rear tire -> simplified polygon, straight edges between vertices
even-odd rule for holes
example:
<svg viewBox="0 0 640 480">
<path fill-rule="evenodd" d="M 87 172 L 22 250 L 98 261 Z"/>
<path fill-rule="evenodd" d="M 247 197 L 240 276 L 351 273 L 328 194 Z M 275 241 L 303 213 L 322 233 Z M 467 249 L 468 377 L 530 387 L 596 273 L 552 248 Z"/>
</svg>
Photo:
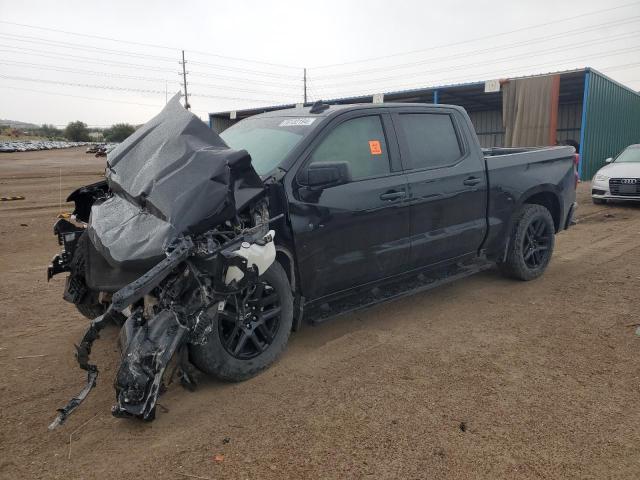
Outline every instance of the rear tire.
<svg viewBox="0 0 640 480">
<path fill-rule="evenodd" d="M 206 343 L 202 345 L 190 345 L 190 359 L 196 367 L 205 373 L 224 381 L 236 382 L 246 380 L 256 375 L 271 365 L 285 349 L 292 328 L 293 318 L 293 296 L 287 276 L 281 265 L 276 262 L 258 279 L 265 283 L 255 300 L 248 300 L 262 306 L 260 299 L 270 303 L 270 312 L 274 312 L 279 308 L 277 328 L 273 322 L 264 335 L 261 326 L 248 331 L 254 335 L 256 343 L 264 345 L 264 350 L 259 353 L 259 349 L 253 344 L 252 336 L 245 340 L 249 350 L 237 348 L 245 332 L 241 326 L 247 324 L 256 325 L 246 318 L 238 323 L 239 314 L 234 316 L 235 310 L 218 312 L 218 316 Z M 276 317 L 270 315 L 270 321 Z M 267 337 L 271 337 L 270 343 Z"/>
<path fill-rule="evenodd" d="M 535 204 L 525 204 L 517 213 L 510 236 L 510 241 L 505 261 L 498 263 L 499 270 L 507 277 L 528 281 L 540 277 L 544 272 L 550 261 L 553 252 L 554 244 L 555 227 L 553 219 L 550 213 L 545 207 Z"/>
</svg>

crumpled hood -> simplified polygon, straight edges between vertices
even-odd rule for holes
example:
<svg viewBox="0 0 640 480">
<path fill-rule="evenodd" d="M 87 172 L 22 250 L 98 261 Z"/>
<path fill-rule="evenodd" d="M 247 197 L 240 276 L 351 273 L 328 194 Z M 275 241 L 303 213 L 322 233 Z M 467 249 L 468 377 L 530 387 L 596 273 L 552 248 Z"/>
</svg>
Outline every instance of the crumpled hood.
<svg viewBox="0 0 640 480">
<path fill-rule="evenodd" d="M 218 135 L 194 115 L 182 107 L 177 93 L 160 113 L 135 132 L 108 155 L 106 176 L 112 196 L 93 205 L 88 230 L 90 239 L 98 252 L 114 267 L 151 265 L 164 256 L 164 248 L 179 235 L 201 233 L 233 217 L 252 200 L 264 194 L 264 185 L 251 165 L 251 159 L 246 150 L 231 150 Z"/>
</svg>

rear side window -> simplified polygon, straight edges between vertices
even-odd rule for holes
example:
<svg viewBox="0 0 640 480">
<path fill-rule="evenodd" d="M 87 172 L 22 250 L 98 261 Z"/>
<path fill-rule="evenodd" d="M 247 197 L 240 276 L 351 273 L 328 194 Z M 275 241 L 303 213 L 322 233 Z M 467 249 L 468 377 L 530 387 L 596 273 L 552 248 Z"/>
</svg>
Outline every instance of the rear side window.
<svg viewBox="0 0 640 480">
<path fill-rule="evenodd" d="M 388 149 L 380 117 L 376 116 L 366 116 L 348 120 L 336 127 L 327 136 L 318 146 L 312 155 L 311 163 L 340 162 L 347 162 L 350 168 L 352 179 L 356 180 L 368 177 L 383 175 L 390 172 Z"/>
<path fill-rule="evenodd" d="M 409 168 L 413 169 L 420 168 L 435 168 L 453 164 L 461 158 L 462 152 L 457 134 L 450 115 L 446 114 L 438 114 L 421 113 L 417 114 L 399 114 L 400 126 L 404 133 L 409 155 Z"/>
</svg>

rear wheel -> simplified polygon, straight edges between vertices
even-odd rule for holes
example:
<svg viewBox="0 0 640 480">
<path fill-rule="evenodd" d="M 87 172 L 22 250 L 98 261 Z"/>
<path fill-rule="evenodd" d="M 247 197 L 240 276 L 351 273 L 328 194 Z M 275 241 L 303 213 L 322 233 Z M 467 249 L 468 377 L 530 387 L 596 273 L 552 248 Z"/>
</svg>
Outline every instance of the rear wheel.
<svg viewBox="0 0 640 480">
<path fill-rule="evenodd" d="M 225 381 L 241 381 L 253 377 L 272 364 L 285 348 L 291 331 L 293 319 L 293 299 L 290 285 L 283 269 L 278 263 L 274 263 L 259 279 L 258 283 L 229 298 L 218 310 L 217 319 L 205 345 L 190 345 L 190 357 L 195 366 L 204 372 Z"/>
<path fill-rule="evenodd" d="M 498 264 L 502 273 L 509 277 L 525 281 L 537 278 L 543 274 L 550 261 L 553 252 L 555 228 L 552 216 L 546 208 L 540 205 L 532 204 L 525 204 L 518 213 L 512 229 L 506 260 Z"/>
</svg>

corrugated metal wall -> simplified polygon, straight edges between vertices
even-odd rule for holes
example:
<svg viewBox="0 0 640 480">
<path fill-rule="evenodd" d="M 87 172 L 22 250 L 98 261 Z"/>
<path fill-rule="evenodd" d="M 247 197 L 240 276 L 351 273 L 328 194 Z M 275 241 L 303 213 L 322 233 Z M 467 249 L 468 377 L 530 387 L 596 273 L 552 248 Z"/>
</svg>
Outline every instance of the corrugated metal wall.
<svg viewBox="0 0 640 480">
<path fill-rule="evenodd" d="M 502 110 L 490 110 L 488 111 L 473 111 L 468 113 L 477 133 L 481 146 L 485 148 L 502 146 L 504 142 L 504 130 L 502 122 Z"/>
<path fill-rule="evenodd" d="M 558 143 L 562 143 L 568 140 L 573 140 L 579 143 L 580 139 L 581 118 L 582 112 L 582 105 L 579 103 L 574 103 L 572 104 L 563 104 L 559 105 L 558 115 L 557 136 Z"/>
<path fill-rule="evenodd" d="M 603 166 L 606 158 L 614 156 L 629 144 L 640 143 L 640 94 L 624 87 L 592 70 L 589 74 L 589 85 L 586 106 L 586 118 L 583 145 L 581 145 L 582 157 L 581 176 L 583 180 L 590 180 L 597 170 Z"/>
<path fill-rule="evenodd" d="M 468 113 L 477 133 L 481 146 L 485 148 L 494 147 L 500 147 L 504 145 L 504 132 L 502 115 L 502 111 L 498 110 L 492 110 L 488 111 L 473 111 Z M 559 106 L 558 117 L 557 140 L 560 143 L 570 139 L 579 142 L 580 136 L 582 105 L 578 103 L 562 104 Z"/>
<path fill-rule="evenodd" d="M 237 122 L 231 119 L 218 116 L 210 116 L 211 127 L 215 132 L 220 133 L 231 126 Z"/>
</svg>

